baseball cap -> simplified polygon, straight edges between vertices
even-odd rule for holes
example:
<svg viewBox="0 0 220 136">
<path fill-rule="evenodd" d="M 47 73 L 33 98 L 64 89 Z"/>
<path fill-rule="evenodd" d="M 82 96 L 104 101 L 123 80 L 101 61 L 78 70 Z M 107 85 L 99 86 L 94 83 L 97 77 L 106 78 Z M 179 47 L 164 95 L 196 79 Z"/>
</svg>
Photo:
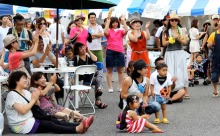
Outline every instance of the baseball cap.
<svg viewBox="0 0 220 136">
<path fill-rule="evenodd" d="M 4 46 L 5 48 L 12 43 L 18 40 L 17 39 L 13 34 L 8 34 L 10 35 L 6 35 L 6 36 L 3 40 Z"/>
<path fill-rule="evenodd" d="M 215 14 L 216 15 L 212 15 L 212 20 L 216 18 L 219 19 L 219 15 Z"/>
<path fill-rule="evenodd" d="M 139 60 L 138 60 L 133 64 L 134 70 L 141 70 L 143 68 L 147 67 L 148 65 L 141 59 Z"/>
</svg>

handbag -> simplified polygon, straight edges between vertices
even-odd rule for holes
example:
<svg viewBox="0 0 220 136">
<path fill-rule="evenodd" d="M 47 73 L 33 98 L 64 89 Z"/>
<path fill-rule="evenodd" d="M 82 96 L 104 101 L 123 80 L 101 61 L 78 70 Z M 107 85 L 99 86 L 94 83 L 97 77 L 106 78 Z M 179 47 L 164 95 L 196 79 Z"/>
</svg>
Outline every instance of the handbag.
<svg viewBox="0 0 220 136">
<path fill-rule="evenodd" d="M 52 117 L 53 116 L 49 115 L 50 114 L 46 112 L 37 105 L 33 105 L 31 109 L 32 113 L 33 113 L 33 117 L 36 119 L 43 120 L 48 120 L 48 121 L 52 119 Z M 14 90 L 11 90 L 17 93 L 21 96 L 29 103 L 29 101 L 22 95 L 18 92 Z"/>
<path fill-rule="evenodd" d="M 121 95 L 120 93 L 118 106 L 120 109 L 123 109 L 123 98 L 122 100 Z"/>
</svg>

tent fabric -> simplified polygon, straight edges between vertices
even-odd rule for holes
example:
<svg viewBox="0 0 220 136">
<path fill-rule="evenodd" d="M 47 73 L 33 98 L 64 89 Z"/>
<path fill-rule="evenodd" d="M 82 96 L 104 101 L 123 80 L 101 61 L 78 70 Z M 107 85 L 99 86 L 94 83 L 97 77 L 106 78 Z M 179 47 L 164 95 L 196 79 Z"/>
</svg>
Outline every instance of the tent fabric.
<svg viewBox="0 0 220 136">
<path fill-rule="evenodd" d="M 180 16 L 194 16 L 207 15 L 220 14 L 220 1 L 218 0 L 145 0 L 140 9 L 142 12 L 147 4 L 148 3 L 157 4 L 168 5 L 170 6 L 170 10 L 174 11 Z"/>
<path fill-rule="evenodd" d="M 11 5 L 4 4 L 0 4 L 0 16 L 3 15 L 8 15 L 6 14 L 11 15 L 13 14 L 13 6 Z"/>
<path fill-rule="evenodd" d="M 113 8 L 117 11 L 115 12 L 123 12 L 127 11 L 128 13 L 132 14 L 136 12 L 141 14 L 142 12 L 141 6 L 144 2 L 146 0 L 108 0 L 111 2 L 116 4 L 118 5 Z M 104 9 L 101 11 L 108 11 L 108 9 Z"/>
</svg>

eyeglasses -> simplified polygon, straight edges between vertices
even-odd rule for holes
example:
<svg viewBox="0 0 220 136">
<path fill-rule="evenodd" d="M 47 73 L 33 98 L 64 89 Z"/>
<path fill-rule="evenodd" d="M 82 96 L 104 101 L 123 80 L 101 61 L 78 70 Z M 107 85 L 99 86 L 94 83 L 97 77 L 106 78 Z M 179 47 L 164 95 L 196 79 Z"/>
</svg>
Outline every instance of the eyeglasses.
<svg viewBox="0 0 220 136">
<path fill-rule="evenodd" d="M 180 20 L 177 19 L 170 19 L 171 22 L 175 22 L 173 21 L 177 22 Z"/>
<path fill-rule="evenodd" d="M 39 25 L 46 25 L 46 23 L 39 23 Z"/>
</svg>

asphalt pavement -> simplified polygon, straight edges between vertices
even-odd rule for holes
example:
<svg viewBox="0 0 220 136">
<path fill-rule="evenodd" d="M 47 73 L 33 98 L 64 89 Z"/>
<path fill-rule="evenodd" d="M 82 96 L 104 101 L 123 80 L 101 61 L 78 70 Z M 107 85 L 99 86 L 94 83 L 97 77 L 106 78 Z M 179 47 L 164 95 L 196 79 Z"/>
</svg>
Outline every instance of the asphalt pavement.
<svg viewBox="0 0 220 136">
<path fill-rule="evenodd" d="M 140 136 L 144 135 L 153 136 L 161 135 L 168 136 L 216 136 L 220 135 L 220 97 L 212 98 L 213 89 L 212 85 L 206 86 L 202 85 L 202 79 L 199 85 L 189 88 L 189 93 L 191 98 L 189 100 L 185 100 L 181 103 L 176 103 L 171 105 L 167 105 L 168 121 L 169 119 L 170 124 L 158 124 L 159 127 L 164 130 L 164 134 L 153 134 L 147 129 L 139 135 Z M 115 89 L 113 93 L 108 93 L 106 80 L 105 78 L 104 85 L 105 91 L 102 97 L 103 102 L 107 103 L 108 107 L 105 109 L 100 109 L 96 108 L 96 112 L 94 116 L 94 122 L 89 130 L 83 135 L 90 136 L 122 136 L 133 135 L 126 132 L 125 130 L 123 131 L 118 130 L 115 126 L 115 122 L 120 111 L 118 107 L 119 97 L 119 93 L 117 90 L 117 75 L 118 74 L 114 73 L 113 78 L 113 84 Z M 5 121 L 5 129 L 3 135 L 17 135 L 12 133 L 11 133 Z M 59 135 L 57 134 L 46 133 L 48 134 L 35 134 L 35 136 L 46 136 Z M 154 115 L 151 115 L 149 122 L 153 122 L 154 118 Z M 63 136 L 68 134 L 59 134 Z"/>
</svg>

